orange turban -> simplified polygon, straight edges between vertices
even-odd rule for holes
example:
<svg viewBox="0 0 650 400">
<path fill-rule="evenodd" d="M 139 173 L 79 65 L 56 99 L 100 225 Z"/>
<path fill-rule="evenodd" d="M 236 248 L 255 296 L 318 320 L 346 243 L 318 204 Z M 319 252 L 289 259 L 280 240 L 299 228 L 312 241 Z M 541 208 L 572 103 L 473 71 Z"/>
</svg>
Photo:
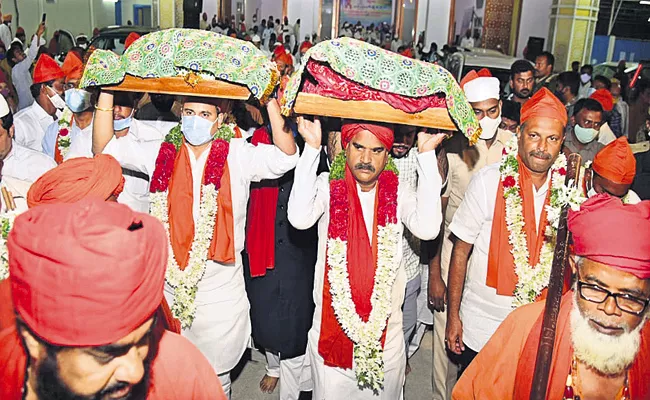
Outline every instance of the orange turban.
<svg viewBox="0 0 650 400">
<path fill-rule="evenodd" d="M 276 58 L 276 63 L 281 62 L 287 65 L 292 66 L 293 66 L 293 60 L 290 54 L 289 54 L 285 52 L 277 57 Z"/>
<path fill-rule="evenodd" d="M 592 93 L 590 97 L 600 103 L 604 110 L 608 112 L 612 110 L 614 105 L 613 98 L 609 90 L 605 89 L 599 89 Z"/>
<path fill-rule="evenodd" d="M 650 230 L 650 201 L 645 201 L 632 205 L 622 203 L 621 199 L 605 194 L 600 194 L 590 198 L 582 204 L 579 211 L 569 211 L 568 226 L 573 236 L 575 254 L 635 275 L 641 279 L 650 279 L 650 243 L 647 239 L 647 234 Z"/>
<path fill-rule="evenodd" d="M 69 51 L 67 55 L 61 68 L 62 68 L 67 83 L 69 80 L 73 80 L 81 79 L 83 72 L 84 66 L 82 61 L 79 57 L 75 51 Z"/>
<path fill-rule="evenodd" d="M 606 146 L 597 153 L 593 161 L 592 168 L 597 174 L 606 179 L 615 183 L 622 184 L 632 184 L 636 173 L 636 160 L 626 137 L 621 137 Z"/>
<path fill-rule="evenodd" d="M 394 140 L 394 131 L 392 126 L 377 123 L 357 122 L 351 122 L 342 124 L 341 133 L 342 145 L 345 149 L 349 143 L 356 134 L 364 130 L 367 130 L 374 134 L 381 142 L 388 151 L 392 148 Z"/>
<path fill-rule="evenodd" d="M 276 58 L 282 55 L 287 53 L 286 49 L 281 45 L 277 45 L 273 51 L 273 54 Z"/>
<path fill-rule="evenodd" d="M 33 76 L 33 83 L 35 84 L 47 82 L 58 79 L 64 77 L 64 73 L 60 66 L 56 62 L 53 58 L 46 54 L 42 54 L 39 58 L 34 69 Z"/>
<path fill-rule="evenodd" d="M 119 196 L 124 186 L 124 180 L 120 164 L 111 155 L 100 154 L 92 158 L 74 158 L 66 161 L 41 176 L 31 187 L 27 195 L 27 203 L 30 208 L 44 204 L 59 203 L 73 203 L 85 198 L 97 198 L 101 200 L 106 200 L 112 195 Z"/>
<path fill-rule="evenodd" d="M 140 35 L 134 32 L 132 32 L 126 37 L 124 47 L 126 51 L 131 45 L 134 42 L 141 37 L 140 36 Z"/>
<path fill-rule="evenodd" d="M 562 123 L 563 126 L 566 126 L 568 119 L 565 106 L 546 88 L 542 87 L 521 107 L 520 120 L 522 126 L 526 120 L 536 117 L 540 117 L 554 119 Z"/>
<path fill-rule="evenodd" d="M 168 252 L 167 236 L 161 223 L 152 216 L 132 211 L 127 205 L 93 199 L 86 199 L 74 204 L 51 204 L 31 209 L 17 217 L 8 238 L 9 265 L 12 299 L 16 312 L 33 332 L 48 343 L 59 346 L 100 346 L 118 341 L 148 320 L 161 304 Z"/>
</svg>

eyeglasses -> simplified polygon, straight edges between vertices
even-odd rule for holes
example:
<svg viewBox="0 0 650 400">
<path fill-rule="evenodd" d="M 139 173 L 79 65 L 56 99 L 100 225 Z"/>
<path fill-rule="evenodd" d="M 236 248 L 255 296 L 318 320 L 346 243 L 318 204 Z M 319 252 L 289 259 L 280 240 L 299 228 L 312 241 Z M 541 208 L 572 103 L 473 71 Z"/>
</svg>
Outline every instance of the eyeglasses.
<svg viewBox="0 0 650 400">
<path fill-rule="evenodd" d="M 638 316 L 644 312 L 650 302 L 650 299 L 644 299 L 622 293 L 613 293 L 596 285 L 587 283 L 582 281 L 577 281 L 577 287 L 581 297 L 586 300 L 594 303 L 601 304 L 607 301 L 609 297 L 613 297 L 618 308 L 623 311 Z"/>
</svg>

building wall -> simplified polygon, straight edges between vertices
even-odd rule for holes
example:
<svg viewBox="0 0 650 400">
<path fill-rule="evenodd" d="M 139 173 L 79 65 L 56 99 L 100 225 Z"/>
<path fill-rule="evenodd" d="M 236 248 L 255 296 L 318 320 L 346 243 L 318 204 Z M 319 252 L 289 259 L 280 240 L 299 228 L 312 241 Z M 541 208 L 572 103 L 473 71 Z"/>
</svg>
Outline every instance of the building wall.
<svg viewBox="0 0 650 400">
<path fill-rule="evenodd" d="M 47 3 L 42 0 L 18 0 L 18 4 L 20 15 L 20 20 L 16 22 L 16 12 L 13 1 L 2 1 L 2 13 L 7 14 L 12 14 L 14 18 L 13 31 L 20 25 L 24 28 L 28 37 L 35 32 L 43 13 L 47 13 L 47 39 L 51 38 L 51 33 L 59 29 L 65 29 L 71 32 L 75 36 L 82 33 L 91 36 L 94 27 L 103 27 L 114 24 L 114 3 L 106 0 L 59 0 L 55 3 Z M 130 1 L 143 1 L 141 0 L 126 0 Z"/>
<path fill-rule="evenodd" d="M 485 11 L 485 5 L 489 0 L 484 0 L 482 8 L 476 8 L 477 3 L 476 0 L 455 0 L 455 33 L 454 37 L 458 36 L 462 37 L 465 33 L 468 23 L 471 19 L 471 11 L 474 7 L 476 16 L 484 19 Z M 446 3 L 452 0 L 442 0 Z"/>
<path fill-rule="evenodd" d="M 452 0 L 419 0 L 418 7 L 418 21 L 416 38 L 420 32 L 425 31 L 425 43 L 427 52 L 431 42 L 435 42 L 439 49 L 447 42 L 449 23 L 449 16 Z M 428 4 L 428 15 L 427 12 L 427 2 Z"/>
<path fill-rule="evenodd" d="M 126 25 L 127 21 L 131 21 L 135 24 L 135 20 L 133 10 L 133 5 L 145 5 L 152 6 L 152 0 L 121 0 L 122 7 L 122 25 Z M 153 17 L 151 21 L 154 21 Z"/>
<path fill-rule="evenodd" d="M 523 51 L 527 44 L 529 37 L 540 37 L 545 39 L 545 49 L 551 48 L 548 37 L 550 20 L 550 10 L 553 0 L 523 0 L 519 30 L 518 40 L 516 54 L 517 57 L 523 57 Z"/>
</svg>

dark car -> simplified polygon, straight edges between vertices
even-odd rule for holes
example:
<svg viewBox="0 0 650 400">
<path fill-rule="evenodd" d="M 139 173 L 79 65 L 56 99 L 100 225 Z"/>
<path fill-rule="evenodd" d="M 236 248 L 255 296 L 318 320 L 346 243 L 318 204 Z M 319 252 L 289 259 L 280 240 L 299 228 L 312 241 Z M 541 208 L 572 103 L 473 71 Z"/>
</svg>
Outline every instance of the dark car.
<svg viewBox="0 0 650 400">
<path fill-rule="evenodd" d="M 101 29 L 98 35 L 92 38 L 89 46 L 99 49 L 110 50 L 119 55 L 123 55 L 125 40 L 130 33 L 134 32 L 142 36 L 157 30 L 156 28 L 141 26 L 112 26 Z"/>
</svg>

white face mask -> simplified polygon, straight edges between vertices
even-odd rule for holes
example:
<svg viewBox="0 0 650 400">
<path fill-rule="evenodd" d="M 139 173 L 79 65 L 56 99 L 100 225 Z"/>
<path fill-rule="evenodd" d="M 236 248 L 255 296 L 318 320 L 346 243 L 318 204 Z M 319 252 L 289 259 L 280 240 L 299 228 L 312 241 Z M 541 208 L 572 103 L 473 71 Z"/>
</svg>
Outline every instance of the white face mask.
<svg viewBox="0 0 650 400">
<path fill-rule="evenodd" d="M 500 114 L 497 118 L 493 119 L 485 115 L 479 122 L 482 129 L 481 136 L 480 134 L 480 139 L 487 140 L 492 139 L 495 135 L 499 126 L 503 120 Z"/>
<path fill-rule="evenodd" d="M 588 83 L 591 79 L 591 76 L 589 74 L 585 73 L 583 74 L 581 74 L 580 78 L 582 83 L 584 84 Z"/>
<path fill-rule="evenodd" d="M 66 104 L 59 94 L 54 91 L 51 87 L 47 86 L 46 86 L 48 90 L 52 93 L 52 95 L 48 95 L 48 97 L 54 107 L 60 110 L 62 110 L 66 108 Z"/>
</svg>

